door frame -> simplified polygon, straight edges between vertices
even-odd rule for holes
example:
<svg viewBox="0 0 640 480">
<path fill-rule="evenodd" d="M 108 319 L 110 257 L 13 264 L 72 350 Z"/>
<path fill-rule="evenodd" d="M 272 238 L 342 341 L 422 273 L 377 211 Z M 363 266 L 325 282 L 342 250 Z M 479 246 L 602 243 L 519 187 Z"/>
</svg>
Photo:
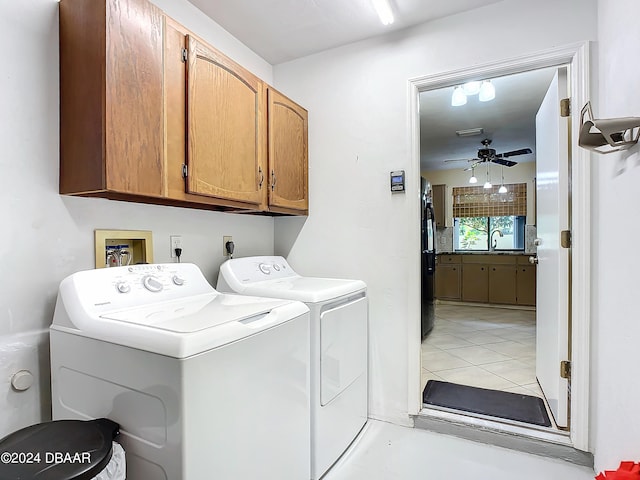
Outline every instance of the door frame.
<svg viewBox="0 0 640 480">
<path fill-rule="evenodd" d="M 591 216 L 591 155 L 589 151 L 578 147 L 578 128 L 581 108 L 588 101 L 590 93 L 590 42 L 583 42 L 554 48 L 513 58 L 437 74 L 414 78 L 408 81 L 408 98 L 411 151 L 412 159 L 410 163 L 414 185 L 409 185 L 419 191 L 420 169 L 420 137 L 419 92 L 453 86 L 475 79 L 502 76 L 537 69 L 565 65 L 569 65 L 569 88 L 571 100 L 570 183 L 570 203 L 572 239 L 570 273 L 571 279 L 569 305 L 571 359 L 570 440 L 574 448 L 584 451 L 589 451 L 589 399 L 590 332 Z M 408 338 L 408 415 L 418 415 L 423 406 L 420 389 L 421 367 L 420 316 L 418 307 L 418 314 L 409 319 Z M 415 220 L 411 235 L 412 250 L 415 254 L 413 278 L 420 279 L 420 248 L 419 195 L 415 195 L 411 208 Z"/>
</svg>

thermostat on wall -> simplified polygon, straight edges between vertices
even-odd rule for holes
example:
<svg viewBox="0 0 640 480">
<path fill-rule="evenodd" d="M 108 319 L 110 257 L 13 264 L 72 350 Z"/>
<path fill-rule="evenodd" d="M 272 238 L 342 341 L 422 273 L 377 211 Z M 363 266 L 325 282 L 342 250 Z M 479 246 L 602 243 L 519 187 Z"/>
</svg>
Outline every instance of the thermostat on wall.
<svg viewBox="0 0 640 480">
<path fill-rule="evenodd" d="M 391 192 L 394 193 L 405 192 L 405 173 L 404 169 L 399 171 L 394 171 L 390 172 L 390 178 Z"/>
</svg>

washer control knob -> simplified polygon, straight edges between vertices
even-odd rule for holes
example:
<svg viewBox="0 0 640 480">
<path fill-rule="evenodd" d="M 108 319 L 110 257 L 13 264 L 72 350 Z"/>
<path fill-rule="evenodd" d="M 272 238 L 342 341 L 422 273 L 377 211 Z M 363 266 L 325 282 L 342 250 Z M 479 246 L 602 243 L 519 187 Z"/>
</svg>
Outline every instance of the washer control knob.
<svg viewBox="0 0 640 480">
<path fill-rule="evenodd" d="M 270 266 L 267 264 L 261 263 L 260 265 L 259 263 L 259 268 L 262 272 L 263 273 L 268 275 L 271 273 Z"/>
<path fill-rule="evenodd" d="M 155 277 L 151 275 L 148 275 L 143 278 L 143 284 L 146 289 L 152 292 L 160 292 L 163 288 L 163 286 L 161 282 Z"/>
<path fill-rule="evenodd" d="M 118 282 L 116 285 L 117 290 L 121 293 L 126 293 L 130 292 L 131 288 L 130 284 L 126 282 Z"/>
<path fill-rule="evenodd" d="M 179 275 L 174 275 L 172 278 L 173 283 L 178 286 L 180 286 L 184 285 L 185 281 L 183 278 L 178 276 Z"/>
<path fill-rule="evenodd" d="M 274 263 L 273 265 L 273 269 L 276 271 L 280 271 L 280 267 L 279 265 Z"/>
</svg>

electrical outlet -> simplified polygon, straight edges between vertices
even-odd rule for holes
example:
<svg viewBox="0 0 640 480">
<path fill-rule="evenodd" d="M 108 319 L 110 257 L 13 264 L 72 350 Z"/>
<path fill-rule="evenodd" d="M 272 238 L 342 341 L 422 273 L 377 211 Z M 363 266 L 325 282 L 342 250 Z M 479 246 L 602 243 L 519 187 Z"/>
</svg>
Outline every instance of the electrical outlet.
<svg viewBox="0 0 640 480">
<path fill-rule="evenodd" d="M 174 235 L 176 236 L 170 236 L 170 248 L 171 258 L 175 258 L 177 257 L 175 251 L 176 247 L 182 249 L 182 237 L 178 235 Z"/>
<path fill-rule="evenodd" d="M 228 253 L 226 248 L 226 244 L 228 241 L 232 241 L 232 236 L 223 236 L 223 256 L 228 256 Z"/>
</svg>

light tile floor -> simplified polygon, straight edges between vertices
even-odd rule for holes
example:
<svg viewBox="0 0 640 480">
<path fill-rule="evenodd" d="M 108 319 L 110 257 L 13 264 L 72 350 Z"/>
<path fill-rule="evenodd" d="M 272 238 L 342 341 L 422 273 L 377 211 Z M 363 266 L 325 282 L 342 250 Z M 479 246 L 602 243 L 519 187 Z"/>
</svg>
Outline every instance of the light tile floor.
<svg viewBox="0 0 640 480">
<path fill-rule="evenodd" d="M 537 396 L 544 398 L 536 379 L 535 369 L 536 341 L 535 311 L 448 304 L 437 304 L 435 310 L 436 317 L 433 330 L 422 343 L 422 390 L 429 379 L 440 380 L 479 387 Z"/>
<path fill-rule="evenodd" d="M 591 468 L 576 465 L 559 460 L 506 449 L 424 430 L 394 425 L 370 419 L 361 435 L 322 480 L 433 480 L 437 479 L 456 480 L 476 479 L 481 480 L 593 480 L 595 474 Z"/>
</svg>

